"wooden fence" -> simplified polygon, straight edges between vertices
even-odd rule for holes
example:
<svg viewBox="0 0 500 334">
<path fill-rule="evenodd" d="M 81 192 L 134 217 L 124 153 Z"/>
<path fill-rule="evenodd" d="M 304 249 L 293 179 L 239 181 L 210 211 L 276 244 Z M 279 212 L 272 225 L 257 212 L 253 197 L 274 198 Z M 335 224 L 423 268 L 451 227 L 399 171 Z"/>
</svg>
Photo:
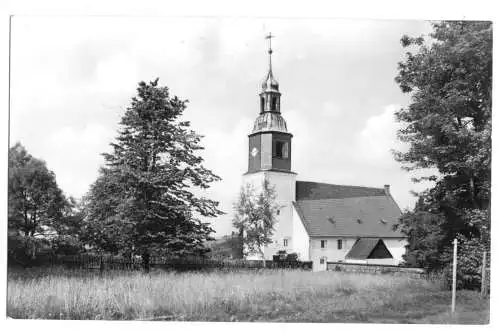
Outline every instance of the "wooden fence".
<svg viewBox="0 0 500 334">
<path fill-rule="evenodd" d="M 143 269 L 142 259 L 139 257 L 126 258 L 106 255 L 97 255 L 84 254 L 80 255 L 46 255 L 44 259 L 36 261 L 45 265 L 56 266 L 61 265 L 69 268 L 89 270 L 139 270 Z M 196 257 L 173 258 L 163 257 L 151 257 L 149 263 L 151 269 L 157 268 L 183 271 L 184 270 L 223 270 L 246 269 L 255 269 L 264 268 L 264 263 L 259 260 L 219 259 Z M 265 268 L 272 269 L 286 268 L 287 269 L 295 269 L 312 270 L 312 262 L 290 261 L 268 261 L 265 261 Z"/>
</svg>

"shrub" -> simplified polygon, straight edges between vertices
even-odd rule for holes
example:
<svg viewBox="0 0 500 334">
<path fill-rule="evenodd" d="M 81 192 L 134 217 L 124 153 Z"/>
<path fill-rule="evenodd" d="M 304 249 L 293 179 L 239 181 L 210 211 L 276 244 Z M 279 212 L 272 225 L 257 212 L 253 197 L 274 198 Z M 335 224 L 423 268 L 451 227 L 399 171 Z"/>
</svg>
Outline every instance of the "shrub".
<svg viewBox="0 0 500 334">
<path fill-rule="evenodd" d="M 481 289 L 481 277 L 483 253 L 484 251 L 488 251 L 487 246 L 480 242 L 480 238 L 467 238 L 462 235 L 458 235 L 457 238 L 458 242 L 457 257 L 457 289 Z M 444 268 L 448 284 L 451 288 L 452 278 L 453 249 L 451 247 L 446 249 L 444 256 L 447 260 L 448 264 Z M 487 267 L 489 267 L 489 262 L 487 262 Z"/>
<path fill-rule="evenodd" d="M 68 255 L 74 255 L 82 253 L 85 250 L 83 245 L 80 240 L 74 237 L 70 236 L 59 236 L 54 238 L 51 243 L 53 252 L 57 254 Z"/>
</svg>

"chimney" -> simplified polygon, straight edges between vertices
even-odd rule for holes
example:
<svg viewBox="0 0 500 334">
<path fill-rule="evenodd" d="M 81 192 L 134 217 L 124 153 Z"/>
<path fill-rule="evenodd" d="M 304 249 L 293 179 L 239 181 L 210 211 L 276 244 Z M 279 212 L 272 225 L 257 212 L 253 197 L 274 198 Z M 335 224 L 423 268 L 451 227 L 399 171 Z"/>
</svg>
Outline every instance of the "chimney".
<svg viewBox="0 0 500 334">
<path fill-rule="evenodd" d="M 384 185 L 384 191 L 386 196 L 390 196 L 390 185 L 386 185 L 388 184 Z"/>
</svg>

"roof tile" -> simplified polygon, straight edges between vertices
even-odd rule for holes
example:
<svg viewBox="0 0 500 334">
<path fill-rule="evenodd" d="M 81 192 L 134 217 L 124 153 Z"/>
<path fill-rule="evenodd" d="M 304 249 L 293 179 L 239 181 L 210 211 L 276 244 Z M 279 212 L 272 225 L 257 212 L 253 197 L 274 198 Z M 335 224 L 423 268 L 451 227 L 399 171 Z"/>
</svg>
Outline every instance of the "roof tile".
<svg viewBox="0 0 500 334">
<path fill-rule="evenodd" d="M 334 198 L 330 199 L 306 200 L 299 200 L 294 203 L 296 209 L 304 224 L 309 236 L 343 236 L 366 237 L 405 237 L 400 231 L 393 231 L 393 225 L 398 223 L 401 212 L 398 206 L 390 196 L 370 196 L 368 197 Z M 329 222 L 330 217 L 334 219 L 334 224 Z M 380 221 L 385 221 L 385 224 Z"/>
<path fill-rule="evenodd" d="M 355 186 L 337 185 L 323 183 L 300 181 L 296 181 L 296 201 L 305 200 L 314 200 L 325 199 L 346 198 L 359 197 L 376 196 L 385 196 L 385 192 L 383 188 L 376 188 Z"/>
</svg>

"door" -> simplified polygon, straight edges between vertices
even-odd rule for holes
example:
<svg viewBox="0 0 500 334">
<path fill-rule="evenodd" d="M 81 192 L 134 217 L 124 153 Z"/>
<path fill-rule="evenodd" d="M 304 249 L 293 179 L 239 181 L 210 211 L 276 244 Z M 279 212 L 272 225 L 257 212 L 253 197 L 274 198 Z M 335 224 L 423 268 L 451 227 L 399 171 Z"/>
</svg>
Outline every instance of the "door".
<svg viewBox="0 0 500 334">
<path fill-rule="evenodd" d="M 327 269 L 327 257 L 325 256 L 321 256 L 323 257 L 320 257 L 318 266 L 317 267 L 317 271 L 326 271 Z"/>
</svg>

